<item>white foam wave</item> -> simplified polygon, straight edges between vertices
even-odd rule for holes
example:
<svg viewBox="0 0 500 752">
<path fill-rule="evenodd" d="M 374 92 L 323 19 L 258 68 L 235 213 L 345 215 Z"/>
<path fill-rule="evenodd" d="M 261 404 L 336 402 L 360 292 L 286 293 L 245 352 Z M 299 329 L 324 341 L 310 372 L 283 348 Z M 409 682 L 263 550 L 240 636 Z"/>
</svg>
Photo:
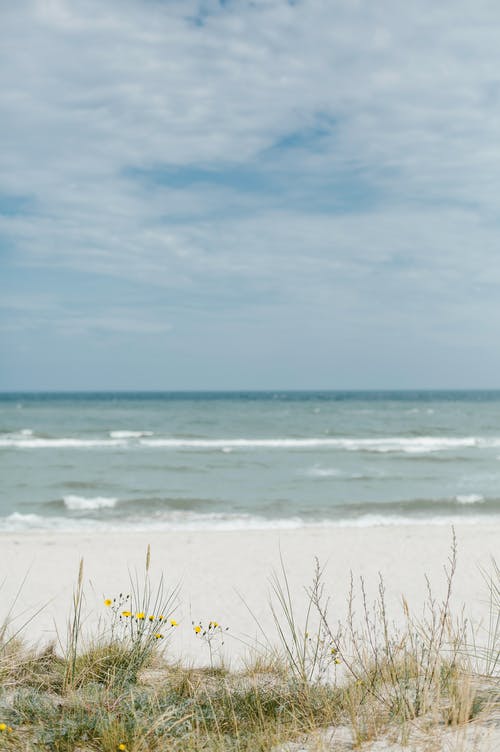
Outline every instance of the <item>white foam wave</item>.
<svg viewBox="0 0 500 752">
<path fill-rule="evenodd" d="M 63 517 L 44 517 L 34 514 L 14 513 L 0 520 L 0 531 L 8 532 L 39 531 L 68 532 L 140 532 L 185 531 L 236 531 L 259 530 L 285 530 L 327 528 L 352 528 L 425 526 L 478 525 L 500 524 L 500 514 L 482 515 L 463 517 L 456 515 L 425 517 L 419 517 L 366 514 L 353 519 L 341 519 L 305 520 L 299 517 L 280 519 L 272 519 L 246 514 L 227 514 L 219 513 L 207 514 L 177 511 L 158 515 L 154 518 L 131 518 L 110 522 L 98 521 L 86 518 L 70 519 Z"/>
<path fill-rule="evenodd" d="M 63 532 L 76 532 L 84 530 L 93 532 L 97 532 L 107 529 L 99 525 L 93 520 L 85 519 L 81 519 L 77 521 L 71 521 L 66 518 L 60 517 L 45 517 L 35 514 L 24 514 L 16 512 L 0 520 L 0 530 L 6 532 L 40 532 L 44 531 Z"/>
<path fill-rule="evenodd" d="M 465 495 L 456 495 L 456 501 L 461 504 L 466 505 L 485 502 L 485 500 L 483 496 L 479 494 L 469 494 Z"/>
<path fill-rule="evenodd" d="M 166 438 L 144 439 L 140 440 L 141 445 L 153 448 L 190 449 L 238 448 L 293 449 L 328 448 L 344 449 L 350 451 L 394 452 L 413 453 L 425 453 L 480 446 L 500 446 L 500 439 L 480 439 L 476 437 L 455 438 L 451 437 L 432 437 L 398 438 L 289 438 L 257 439 L 240 438 L 236 439 L 188 439 Z"/>
<path fill-rule="evenodd" d="M 10 431 L 0 432 L 2 439 L 7 440 L 20 440 L 25 439 L 34 435 L 33 429 L 27 428 L 14 431 Z"/>
<path fill-rule="evenodd" d="M 479 515 L 475 517 L 464 517 L 456 515 L 448 515 L 428 517 L 412 517 L 367 514 L 353 520 L 346 519 L 338 521 L 335 525 L 337 527 L 360 527 L 399 526 L 434 526 L 473 525 L 480 524 L 487 525 L 500 523 L 500 515 Z"/>
<path fill-rule="evenodd" d="M 17 525 L 28 528 L 38 528 L 44 525 L 44 523 L 48 521 L 48 518 L 43 518 L 42 516 L 34 514 L 24 514 L 15 512 L 9 515 L 5 520 L 7 529 L 10 529 L 12 525 L 16 526 Z"/>
<path fill-rule="evenodd" d="M 103 508 L 114 508 L 118 500 L 116 498 L 104 497 L 98 497 L 88 498 L 75 495 L 68 495 L 63 497 L 64 504 L 69 510 L 76 511 L 97 510 Z"/>
<path fill-rule="evenodd" d="M 127 441 L 118 439 L 88 439 L 66 438 L 30 438 L 2 437 L 0 440 L 0 447 L 14 447 L 23 449 L 54 448 L 71 448 L 122 447 L 127 446 Z"/>
<path fill-rule="evenodd" d="M 441 436 L 365 438 L 328 438 L 322 437 L 300 438 L 176 438 L 146 438 L 153 433 L 144 431 L 112 431 L 109 438 L 46 438 L 36 437 L 29 434 L 8 434 L 0 437 L 0 447 L 33 448 L 95 448 L 141 446 L 150 448 L 219 450 L 226 451 L 234 449 L 334 449 L 383 453 L 424 454 L 472 448 L 485 448 L 500 447 L 500 437 L 451 437 Z"/>
<path fill-rule="evenodd" d="M 139 438 L 144 437 L 153 436 L 153 431 L 129 430 L 116 430 L 109 433 L 110 437 L 114 439 L 120 439 Z"/>
<path fill-rule="evenodd" d="M 342 474 L 338 469 L 334 468 L 324 468 L 315 466 L 308 469 L 305 474 L 309 477 L 316 478 L 322 478 L 337 477 Z"/>
</svg>

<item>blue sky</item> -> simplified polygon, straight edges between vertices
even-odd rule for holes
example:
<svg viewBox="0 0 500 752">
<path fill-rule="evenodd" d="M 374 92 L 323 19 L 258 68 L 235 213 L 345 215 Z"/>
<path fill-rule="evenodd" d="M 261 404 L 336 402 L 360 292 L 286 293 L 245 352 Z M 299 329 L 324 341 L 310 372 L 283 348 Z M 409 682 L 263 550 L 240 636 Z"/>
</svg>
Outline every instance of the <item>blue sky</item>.
<svg viewBox="0 0 500 752">
<path fill-rule="evenodd" d="M 22 0 L 0 7 L 0 389 L 490 388 L 499 386 L 500 261 L 498 189 L 500 182 L 500 9 L 495 2 L 369 2 L 361 0 L 164 1 L 160 0 Z"/>
</svg>

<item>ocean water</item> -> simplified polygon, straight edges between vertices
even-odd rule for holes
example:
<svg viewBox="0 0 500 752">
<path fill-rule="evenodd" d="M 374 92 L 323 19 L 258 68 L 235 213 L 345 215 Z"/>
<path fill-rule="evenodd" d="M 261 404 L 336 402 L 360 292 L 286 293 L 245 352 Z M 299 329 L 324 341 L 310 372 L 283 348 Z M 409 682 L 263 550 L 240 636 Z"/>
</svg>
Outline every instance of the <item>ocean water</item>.
<svg viewBox="0 0 500 752">
<path fill-rule="evenodd" d="M 500 521 L 500 392 L 326 392 L 270 393 L 0 394 L 0 530 L 101 530 L 289 528 L 314 525 L 357 526 L 427 523 L 442 524 Z"/>
</svg>

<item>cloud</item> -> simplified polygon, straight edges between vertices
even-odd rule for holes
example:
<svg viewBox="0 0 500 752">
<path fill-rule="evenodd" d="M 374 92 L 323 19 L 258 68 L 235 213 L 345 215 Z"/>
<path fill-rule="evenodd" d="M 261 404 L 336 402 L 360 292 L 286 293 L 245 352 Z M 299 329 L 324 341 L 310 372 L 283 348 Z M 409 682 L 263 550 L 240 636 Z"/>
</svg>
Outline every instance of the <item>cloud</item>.
<svg viewBox="0 0 500 752">
<path fill-rule="evenodd" d="M 84 278 L 105 280 L 113 291 L 96 290 L 93 311 L 82 292 L 67 325 L 88 333 L 100 329 L 162 332 L 184 315 L 194 324 L 198 310 L 220 318 L 257 316 L 264 310 L 269 321 L 347 316 L 361 329 L 376 325 L 394 329 L 394 322 L 444 340 L 459 321 L 472 341 L 481 327 L 489 332 L 497 310 L 495 286 L 498 282 L 496 189 L 500 176 L 500 151 L 497 138 L 500 109 L 498 10 L 490 3 L 385 3 L 260 0 L 256 2 L 170 2 L 127 0 L 119 4 L 89 0 L 25 0 L 0 10 L 4 41 L 0 71 L 2 96 L 1 141 L 0 243 L 9 281 L 3 283 L 4 293 L 17 294 L 22 277 L 44 270 L 47 290 L 57 303 L 51 313 L 39 308 L 39 319 L 57 324 L 62 312 L 72 310 L 67 288 L 85 286 Z M 7 319 L 26 322 L 33 313 L 28 305 L 23 312 L 11 310 Z M 470 299 L 466 316 L 462 301 Z"/>
<path fill-rule="evenodd" d="M 87 310 L 82 310 L 82 304 L 65 305 L 42 294 L 28 297 L 5 295 L 0 302 L 0 330 L 17 334 L 29 331 L 42 337 L 48 328 L 52 333 L 66 337 L 80 337 L 84 335 L 98 336 L 113 334 L 125 334 L 132 338 L 138 335 L 158 335 L 171 331 L 172 327 L 165 319 L 165 314 L 161 315 L 154 311 L 140 310 L 139 306 L 131 307 L 98 306 L 93 315 Z"/>
</svg>

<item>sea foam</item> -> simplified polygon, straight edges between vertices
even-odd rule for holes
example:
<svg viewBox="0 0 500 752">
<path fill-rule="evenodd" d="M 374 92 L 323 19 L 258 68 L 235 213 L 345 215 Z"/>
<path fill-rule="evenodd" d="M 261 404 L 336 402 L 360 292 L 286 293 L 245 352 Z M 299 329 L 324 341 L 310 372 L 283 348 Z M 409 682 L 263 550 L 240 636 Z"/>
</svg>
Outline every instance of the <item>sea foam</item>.
<svg viewBox="0 0 500 752">
<path fill-rule="evenodd" d="M 102 532 L 220 531 L 277 530 L 292 530 L 318 528 L 360 528 L 404 526 L 485 525 L 499 524 L 500 518 L 498 514 L 462 517 L 455 515 L 413 517 L 402 515 L 364 514 L 354 518 L 305 520 L 297 516 L 286 518 L 269 518 L 257 515 L 216 513 L 208 514 L 179 510 L 151 517 L 134 517 L 112 520 L 98 520 L 89 518 L 47 517 L 34 514 L 13 513 L 6 517 L 0 519 L 0 531 L 51 531 L 56 533 L 85 531 Z"/>
<path fill-rule="evenodd" d="M 341 473 L 338 469 L 334 468 L 324 468 L 316 466 L 308 469 L 305 474 L 309 477 L 316 478 L 323 478 L 338 477 Z"/>
<path fill-rule="evenodd" d="M 75 438 L 71 437 L 49 438 L 34 436 L 25 429 L 27 433 L 7 434 L 0 437 L 0 447 L 33 448 L 123 448 L 135 446 L 170 449 L 193 449 L 225 451 L 235 449 L 287 449 L 291 450 L 324 449 L 334 449 L 355 452 L 423 454 L 475 448 L 484 449 L 500 446 L 500 437 L 443 437 L 423 436 L 419 437 L 347 438 L 306 437 L 300 438 L 186 438 L 167 437 L 163 438 L 147 438 L 154 433 L 147 431 L 111 431 L 108 438 Z"/>
<path fill-rule="evenodd" d="M 114 439 L 129 439 L 153 436 L 153 431 L 133 430 L 114 430 L 109 433 L 110 437 Z"/>
<path fill-rule="evenodd" d="M 118 500 L 116 498 L 104 497 L 95 497 L 89 498 L 76 495 L 67 495 L 62 498 L 67 509 L 74 511 L 85 511 L 96 510 L 104 508 L 114 508 Z"/>
<path fill-rule="evenodd" d="M 464 505 L 474 504 L 479 503 L 483 503 L 485 500 L 483 496 L 479 494 L 467 494 L 465 495 L 458 495 L 455 497 L 457 502 Z"/>
<path fill-rule="evenodd" d="M 257 448 L 272 449 L 294 449 L 327 448 L 342 449 L 350 451 L 424 453 L 480 446 L 500 446 L 500 439 L 480 439 L 476 437 L 455 438 L 451 437 L 425 437 L 407 438 L 403 437 L 387 438 L 326 438 L 312 437 L 310 438 L 271 438 L 193 439 L 167 438 L 141 439 L 140 444 L 151 448 L 192 449 L 220 449 L 224 447 L 247 449 Z"/>
<path fill-rule="evenodd" d="M 30 438 L 10 436 L 0 438 L 0 447 L 10 447 L 34 449 L 43 448 L 89 448 L 124 447 L 128 443 L 124 440 L 116 439 L 88 439 L 66 438 Z"/>
</svg>

